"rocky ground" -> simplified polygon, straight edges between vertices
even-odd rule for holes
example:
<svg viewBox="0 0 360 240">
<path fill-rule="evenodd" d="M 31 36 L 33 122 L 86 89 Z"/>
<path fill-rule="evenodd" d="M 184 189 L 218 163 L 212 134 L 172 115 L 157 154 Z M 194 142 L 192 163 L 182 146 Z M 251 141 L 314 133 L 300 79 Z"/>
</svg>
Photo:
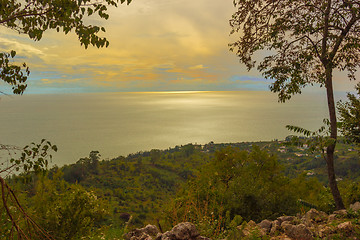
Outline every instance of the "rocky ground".
<svg viewBox="0 0 360 240">
<path fill-rule="evenodd" d="M 240 226 L 237 227 L 237 231 L 232 234 L 227 240 L 238 239 L 249 239 L 292 240 L 339 239 L 349 239 L 360 240 L 360 203 L 358 202 L 350 206 L 349 210 L 344 210 L 336 211 L 332 214 L 327 214 L 323 212 L 312 209 L 307 212 L 303 215 L 293 216 L 282 216 L 273 221 L 265 220 L 257 224 L 253 221 L 245 222 Z M 170 231 L 161 234 L 155 226 L 149 225 L 144 228 L 134 230 L 125 235 L 125 240 L 211 240 L 200 235 L 194 224 L 186 222 L 177 225 Z"/>
</svg>

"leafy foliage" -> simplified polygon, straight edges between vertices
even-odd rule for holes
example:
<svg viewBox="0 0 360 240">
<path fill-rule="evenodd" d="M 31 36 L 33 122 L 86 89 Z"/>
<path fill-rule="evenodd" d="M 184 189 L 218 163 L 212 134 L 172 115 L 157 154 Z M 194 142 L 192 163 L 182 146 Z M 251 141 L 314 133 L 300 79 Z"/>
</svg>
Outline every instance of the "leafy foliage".
<svg viewBox="0 0 360 240">
<path fill-rule="evenodd" d="M 52 179 L 42 178 L 36 183 L 35 194 L 33 197 L 34 207 L 34 211 L 36 215 L 37 222 L 48 231 L 51 235 L 60 240 L 73 239 L 81 239 L 88 238 L 93 235 L 95 230 L 105 218 L 107 214 L 104 200 L 98 198 L 93 192 L 87 191 L 79 185 L 70 185 L 61 179 L 61 173 L 60 171 L 54 174 Z"/>
<path fill-rule="evenodd" d="M 188 221 L 196 223 L 209 237 L 217 236 L 225 230 L 230 229 L 233 221 L 239 221 L 239 219 L 258 221 L 267 218 L 273 218 L 283 214 L 287 214 L 294 213 L 297 209 L 296 196 L 292 190 L 289 179 L 284 176 L 280 166 L 275 156 L 271 156 L 265 151 L 254 145 L 251 152 L 244 151 L 240 151 L 234 148 L 228 148 L 217 152 L 214 160 L 204 167 L 200 175 L 188 183 L 170 205 L 166 215 L 171 226 L 178 221 Z"/>
<path fill-rule="evenodd" d="M 48 163 L 48 158 L 51 158 L 50 151 L 57 151 L 57 147 L 44 139 L 42 139 L 40 144 L 33 143 L 29 146 L 25 146 L 22 150 L 20 158 L 11 158 L 6 168 L 0 170 L 1 200 L 0 206 L 4 213 L 7 213 L 1 215 L 1 221 L 5 222 L 4 232 L 0 232 L 3 235 L 7 235 L 9 239 L 18 238 L 27 238 L 32 235 L 34 235 L 44 239 L 52 239 L 52 237 L 37 224 L 24 209 L 14 191 L 7 183 L 4 177 L 15 171 L 22 169 L 24 175 L 29 174 L 31 170 L 36 173 L 43 172 L 46 170 Z M 6 146 L 2 146 L 2 150 L 12 151 L 16 151 L 17 148 Z"/>
<path fill-rule="evenodd" d="M 100 36 L 100 32 L 105 32 L 105 28 L 96 25 L 86 24 L 86 19 L 96 14 L 101 18 L 106 19 L 110 18 L 107 12 L 109 6 L 117 6 L 118 0 L 105 0 L 101 1 L 85 0 L 49 0 L 45 1 L 41 0 L 27 0 L 23 1 L 13 0 L 7 1 L 0 1 L 0 25 L 16 31 L 21 34 L 26 34 L 31 39 L 35 41 L 41 40 L 44 32 L 51 29 L 67 34 L 72 31 L 74 31 L 82 45 L 86 48 L 90 45 L 98 47 L 107 47 L 109 43 L 106 38 Z M 20 66 L 15 64 L 10 64 L 9 60 L 15 57 L 16 52 L 11 49 L 10 53 L 0 53 L 0 78 L 7 83 L 11 85 L 14 94 L 22 94 L 27 86 L 26 81 L 30 71 L 25 63 Z M 125 3 L 129 4 L 132 0 L 120 0 L 120 4 Z"/>
<path fill-rule="evenodd" d="M 277 93 L 280 102 L 285 102 L 294 94 L 301 93 L 302 88 L 308 85 L 318 84 L 326 88 L 330 127 L 330 137 L 334 143 L 327 146 L 326 153 L 326 159 L 329 183 L 337 208 L 342 210 L 344 206 L 336 182 L 334 164 L 334 152 L 337 136 L 337 124 L 333 85 L 333 70 L 347 71 L 349 79 L 354 80 L 356 71 L 360 64 L 360 3 L 355 0 L 328 0 L 324 1 L 316 0 L 301 0 L 297 1 L 289 0 L 234 0 L 234 4 L 237 10 L 233 15 L 230 24 L 232 28 L 232 33 L 238 33 L 240 39 L 230 44 L 230 50 L 235 51 L 241 62 L 245 64 L 249 70 L 255 67 L 268 79 L 275 80 L 270 86 L 271 91 Z M 260 63 L 256 64 L 253 54 L 260 51 L 266 55 Z"/>
<path fill-rule="evenodd" d="M 15 55 L 16 57 L 16 52 L 12 50 L 10 53 L 0 53 L 0 79 L 12 86 L 13 93 L 16 94 L 22 94 L 27 86 L 25 82 L 30 73 L 29 69 L 25 63 L 19 66 L 10 62 L 10 59 L 14 59 Z"/>
<path fill-rule="evenodd" d="M 165 230 L 182 221 L 193 221 L 204 235 L 218 238 L 239 239 L 237 228 L 244 220 L 258 219 L 262 216 L 273 218 L 282 213 L 304 212 L 313 207 L 328 212 L 334 211 L 335 206 L 329 188 L 323 186 L 327 184 L 327 174 L 323 169 L 325 162 L 319 160 L 318 153 L 311 151 L 307 144 L 284 146 L 287 141 L 273 141 L 269 142 L 195 145 L 190 144 L 164 150 L 155 150 L 136 153 L 110 160 L 101 160 L 99 151 L 91 151 L 89 156 L 80 159 L 76 163 L 59 168 L 55 166 L 45 175 L 32 175 L 32 181 L 24 183 L 19 177 L 13 177 L 8 181 L 26 210 L 40 224 L 54 235 L 64 237 L 65 233 L 79 235 L 70 225 L 77 225 L 84 238 L 99 239 L 109 239 L 118 238 L 128 229 L 135 227 L 142 227 L 148 223 L 157 224 L 157 219 Z M 358 156 L 356 152 L 348 151 L 354 146 L 340 142 L 336 147 L 340 158 L 336 163 L 337 175 L 344 179 L 339 186 L 344 198 L 346 206 L 360 200 L 358 180 L 360 176 Z M 11 229 L 5 211 L 0 217 L 0 224 L 4 223 L 5 228 L 0 233 L 6 235 L 5 231 Z M 73 207 L 83 202 L 86 207 L 82 208 Z M 74 216 L 74 219 L 67 219 L 67 216 Z M 95 198 L 97 205 L 93 205 Z"/>
<path fill-rule="evenodd" d="M 306 138 L 301 138 L 294 136 L 293 136 L 291 140 L 292 141 L 287 144 L 289 145 L 294 144 L 292 145 L 303 146 L 305 143 L 308 147 L 308 150 L 312 152 L 316 152 L 321 153 L 325 161 L 326 161 L 326 157 L 325 155 L 327 147 L 335 143 L 335 140 L 329 137 L 330 130 L 329 127 L 330 124 L 328 119 L 324 119 L 323 122 L 327 127 L 323 126 L 319 128 L 319 129 L 315 131 L 311 131 L 300 127 L 289 125 L 286 126 L 287 129 L 294 132 L 294 133 L 301 134 Z"/>
<path fill-rule="evenodd" d="M 350 79 L 355 79 L 356 68 L 360 66 L 360 10 L 359 1 L 339 1 L 302 0 L 298 1 L 288 0 L 265 1 L 261 0 L 235 0 L 234 4 L 237 9 L 230 21 L 233 34 L 238 33 L 240 39 L 228 46 L 249 69 L 255 67 L 254 53 L 261 50 L 266 50 L 266 56 L 257 66 L 258 70 L 267 78 L 276 80 L 270 87 L 271 91 L 278 93 L 280 102 L 290 99 L 292 94 L 301 93 L 301 89 L 307 85 L 315 83 L 325 86 L 326 68 L 345 70 L 348 72 Z"/>
<path fill-rule="evenodd" d="M 358 98 L 356 95 L 349 93 L 347 95 L 349 101 L 344 103 L 340 101 L 339 103 L 338 101 L 338 106 L 340 125 L 340 129 L 343 135 L 347 137 L 350 142 L 353 142 L 359 144 L 360 142 L 360 97 L 359 99 L 360 91 L 360 85 L 359 83 L 356 87 Z"/>
</svg>

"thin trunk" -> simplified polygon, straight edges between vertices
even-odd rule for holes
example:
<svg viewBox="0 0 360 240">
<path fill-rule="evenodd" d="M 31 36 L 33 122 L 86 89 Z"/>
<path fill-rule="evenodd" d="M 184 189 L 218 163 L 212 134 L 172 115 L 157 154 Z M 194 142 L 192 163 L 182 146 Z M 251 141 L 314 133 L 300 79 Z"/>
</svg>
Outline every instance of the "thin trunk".
<svg viewBox="0 0 360 240">
<path fill-rule="evenodd" d="M 330 138 L 334 140 L 334 143 L 328 146 L 326 150 L 326 158 L 328 175 L 329 185 L 336 205 L 336 209 L 340 210 L 345 208 L 339 191 L 337 185 L 334 166 L 334 152 L 336 144 L 337 134 L 337 128 L 336 111 L 333 91 L 332 78 L 332 66 L 327 66 L 326 71 L 326 82 L 325 82 L 327 93 L 328 108 L 329 112 L 330 124 Z"/>
</svg>

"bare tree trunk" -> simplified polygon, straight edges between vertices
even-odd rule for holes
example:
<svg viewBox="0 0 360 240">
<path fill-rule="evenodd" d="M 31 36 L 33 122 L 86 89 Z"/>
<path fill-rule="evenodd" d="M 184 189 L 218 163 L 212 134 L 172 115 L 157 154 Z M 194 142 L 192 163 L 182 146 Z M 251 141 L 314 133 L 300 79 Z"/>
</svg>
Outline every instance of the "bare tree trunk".
<svg viewBox="0 0 360 240">
<path fill-rule="evenodd" d="M 327 92 L 327 99 L 329 112 L 330 124 L 330 138 L 334 140 L 334 143 L 328 146 L 326 150 L 326 159 L 329 185 L 336 205 L 336 209 L 340 210 L 345 208 L 337 185 L 334 166 L 334 152 L 336 144 L 337 134 L 337 126 L 336 111 L 333 91 L 332 78 L 332 70 L 331 66 L 326 68 L 326 80 L 325 84 Z"/>
</svg>

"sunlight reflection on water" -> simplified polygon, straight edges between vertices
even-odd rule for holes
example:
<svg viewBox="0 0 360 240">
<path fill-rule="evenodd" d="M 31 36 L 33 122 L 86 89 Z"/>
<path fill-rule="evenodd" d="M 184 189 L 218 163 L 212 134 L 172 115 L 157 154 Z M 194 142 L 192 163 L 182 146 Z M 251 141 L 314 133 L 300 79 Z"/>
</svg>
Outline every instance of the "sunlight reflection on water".
<svg viewBox="0 0 360 240">
<path fill-rule="evenodd" d="M 0 103 L 1 122 L 0 126 L 1 136 L 1 143 L 22 146 L 32 141 L 40 141 L 43 137 L 58 145 L 59 151 L 54 157 L 56 164 L 60 165 L 77 161 L 81 157 L 87 156 L 91 150 L 99 150 L 104 158 L 110 158 L 135 152 L 155 148 L 163 149 L 189 143 L 228 142 L 251 141 L 281 139 L 290 134 L 285 128 L 286 124 L 298 125 L 312 129 L 319 127 L 323 119 L 327 115 L 325 97 L 315 94 L 304 94 L 296 97 L 288 103 L 282 104 L 278 103 L 275 95 L 269 92 L 240 91 L 236 92 L 190 92 L 116 93 L 46 95 L 26 95 L 19 97 L 2 97 Z"/>
</svg>

